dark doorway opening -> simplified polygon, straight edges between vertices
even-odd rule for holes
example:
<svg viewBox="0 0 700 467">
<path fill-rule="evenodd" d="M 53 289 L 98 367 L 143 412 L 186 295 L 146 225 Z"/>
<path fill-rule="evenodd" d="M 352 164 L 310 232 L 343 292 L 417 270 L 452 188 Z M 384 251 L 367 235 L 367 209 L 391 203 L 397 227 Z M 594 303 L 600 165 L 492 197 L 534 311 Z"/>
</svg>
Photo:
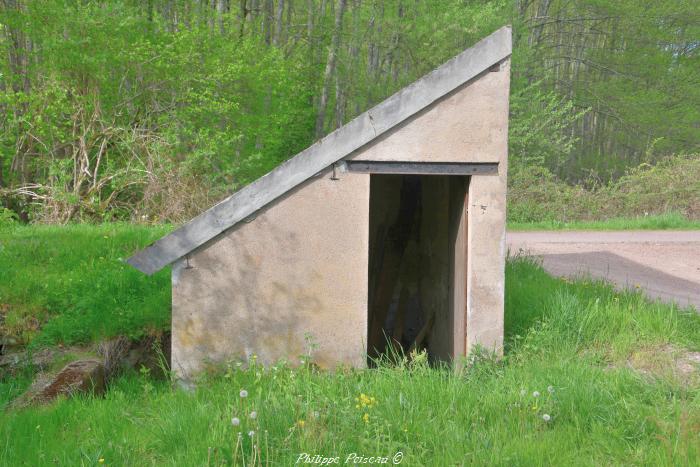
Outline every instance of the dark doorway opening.
<svg viewBox="0 0 700 467">
<path fill-rule="evenodd" d="M 368 362 L 371 366 L 375 359 L 384 354 L 409 353 L 413 350 L 427 350 L 431 362 L 449 361 L 464 353 L 465 340 L 467 269 L 467 197 L 469 180 L 467 176 L 371 174 L 370 195 L 368 298 Z"/>
</svg>

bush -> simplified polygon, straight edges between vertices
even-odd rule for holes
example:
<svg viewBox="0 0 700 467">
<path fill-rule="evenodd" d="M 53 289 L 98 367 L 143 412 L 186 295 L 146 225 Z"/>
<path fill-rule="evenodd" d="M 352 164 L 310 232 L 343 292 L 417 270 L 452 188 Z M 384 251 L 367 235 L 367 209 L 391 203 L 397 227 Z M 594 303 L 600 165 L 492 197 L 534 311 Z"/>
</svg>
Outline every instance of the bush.
<svg viewBox="0 0 700 467">
<path fill-rule="evenodd" d="M 700 220 L 700 154 L 669 156 L 656 165 L 643 164 L 630 170 L 621 178 L 606 184 L 590 181 L 582 185 L 572 186 L 560 180 L 544 167 L 535 166 L 515 168 L 510 175 L 508 218 L 510 222 L 525 223 L 556 221 L 561 222 L 606 220 L 612 218 L 654 216 L 676 213 L 690 220 Z"/>
</svg>

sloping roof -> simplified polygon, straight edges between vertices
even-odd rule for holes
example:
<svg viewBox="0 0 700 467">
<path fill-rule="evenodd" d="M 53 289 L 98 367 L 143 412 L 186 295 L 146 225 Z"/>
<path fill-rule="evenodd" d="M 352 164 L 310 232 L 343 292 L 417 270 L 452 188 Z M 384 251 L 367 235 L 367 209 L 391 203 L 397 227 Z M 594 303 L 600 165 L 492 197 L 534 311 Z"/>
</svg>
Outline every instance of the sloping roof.
<svg viewBox="0 0 700 467">
<path fill-rule="evenodd" d="M 251 183 L 193 219 L 186 224 L 129 258 L 127 262 L 144 273 L 151 274 L 174 262 L 222 233 L 319 172 L 385 133 L 491 67 L 509 57 L 512 49 L 511 27 L 507 26 L 498 30 L 436 69 L 333 132 L 262 177 Z"/>
</svg>

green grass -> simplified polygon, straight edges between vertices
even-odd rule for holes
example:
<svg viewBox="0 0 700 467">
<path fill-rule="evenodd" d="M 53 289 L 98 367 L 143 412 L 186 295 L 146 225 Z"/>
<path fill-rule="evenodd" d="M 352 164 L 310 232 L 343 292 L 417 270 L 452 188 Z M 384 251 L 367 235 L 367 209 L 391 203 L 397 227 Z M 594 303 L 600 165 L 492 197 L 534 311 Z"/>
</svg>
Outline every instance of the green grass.
<svg viewBox="0 0 700 467">
<path fill-rule="evenodd" d="M 700 220 L 691 220 L 679 213 L 667 213 L 669 214 L 656 215 L 628 218 L 615 218 L 597 221 L 573 221 L 569 222 L 555 221 L 527 222 L 508 222 L 508 230 L 515 231 L 556 230 L 606 230 L 610 231 L 617 230 L 700 230 Z"/>
<path fill-rule="evenodd" d="M 106 224 L 107 225 L 35 226 L 3 227 L 0 231 L 0 305 L 5 311 L 4 332 L 22 342 L 31 342 L 35 345 L 86 343 L 101 338 L 120 334 L 137 335 L 147 328 L 163 329 L 169 326 L 170 316 L 169 269 L 150 277 L 146 276 L 125 263 L 123 259 L 167 232 L 169 227 L 132 226 L 125 224 Z"/>
<path fill-rule="evenodd" d="M 460 374 L 414 362 L 365 370 L 314 371 L 312 367 L 292 368 L 282 364 L 269 368 L 232 364 L 229 368 L 202 378 L 195 392 L 187 392 L 141 374 L 127 374 L 114 383 L 104 398 L 84 397 L 60 401 L 47 407 L 5 412 L 0 420 L 0 465 L 96 465 L 101 457 L 106 465 L 232 465 L 242 465 L 242 451 L 249 461 L 255 443 L 269 465 L 293 465 L 301 453 L 339 456 L 340 465 L 352 454 L 390 457 L 403 452 L 403 465 L 673 465 L 697 465 L 700 459 L 700 382 L 697 375 L 683 379 L 676 374 L 672 356 L 666 349 L 700 351 L 700 317 L 694 311 L 646 301 L 638 292 L 618 293 L 602 282 L 557 280 L 547 275 L 537 264 L 516 257 L 508 263 L 506 274 L 506 346 L 504 359 L 476 358 L 468 370 Z M 29 380 L 0 381 L 0 405 Z M 361 393 L 377 399 L 372 408 L 356 407 Z M 237 428 L 230 423 L 234 415 L 243 421 Z M 136 295 L 156 291 L 149 288 L 131 292 Z M 237 433 L 242 432 L 242 445 L 236 448 Z M 238 394 L 242 388 L 250 394 L 243 400 Z M 248 416 L 251 410 L 258 412 L 255 421 Z M 246 435 L 250 429 L 256 432 L 252 440 Z"/>
</svg>

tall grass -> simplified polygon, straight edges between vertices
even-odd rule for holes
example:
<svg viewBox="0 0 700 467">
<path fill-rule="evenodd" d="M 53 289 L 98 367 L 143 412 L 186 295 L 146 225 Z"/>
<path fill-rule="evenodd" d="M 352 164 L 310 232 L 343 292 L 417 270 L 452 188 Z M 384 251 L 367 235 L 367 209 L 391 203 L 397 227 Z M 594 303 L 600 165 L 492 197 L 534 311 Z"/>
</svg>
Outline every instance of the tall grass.
<svg viewBox="0 0 700 467">
<path fill-rule="evenodd" d="M 62 465 L 96 464 L 99 460 L 115 465 L 240 465 L 262 455 L 262 465 L 294 465 L 303 453 L 339 458 L 340 465 L 350 456 L 386 456 L 388 464 L 401 451 L 404 465 L 682 465 L 696 465 L 700 460 L 700 384 L 697 378 L 681 379 L 674 372 L 674 358 L 664 353 L 665 348 L 700 350 L 700 318 L 694 311 L 646 301 L 639 293 L 618 293 L 604 283 L 591 281 L 563 281 L 548 276 L 538 265 L 519 257 L 508 262 L 506 278 L 506 348 L 503 360 L 480 356 L 462 374 L 416 362 L 367 370 L 338 369 L 333 372 L 318 372 L 311 364 L 295 368 L 283 363 L 267 368 L 235 361 L 218 373 L 203 376 L 194 392 L 188 392 L 137 374 L 126 375 L 114 383 L 103 399 L 87 397 L 61 401 L 49 407 L 5 413 L 0 421 L 0 465 L 36 465 L 52 462 Z M 648 348 L 661 356 L 646 374 L 629 367 L 630 357 Z M 232 417 L 240 418 L 240 425 L 232 426 Z M 241 388 L 248 392 L 247 398 L 240 398 Z"/>
<path fill-rule="evenodd" d="M 401 451 L 407 465 L 575 465 L 643 464 L 650 465 L 690 465 L 698 460 L 697 430 L 698 418 L 697 398 L 663 382 L 646 382 L 627 370 L 606 371 L 587 360 L 535 359 L 529 363 L 502 365 L 486 363 L 467 377 L 458 377 L 447 371 L 423 368 L 400 370 L 389 368 L 329 375 L 285 368 L 233 372 L 231 376 L 202 382 L 199 390 L 192 394 L 134 377 L 121 379 L 102 400 L 80 399 L 62 402 L 48 409 L 8 414 L 0 427 L 0 460 L 7 465 L 37 465 L 52 461 L 62 465 L 94 464 L 102 457 L 110 464 L 220 465 L 232 459 L 239 431 L 243 436 L 242 452 L 251 459 L 254 442 L 271 465 L 294 465 L 301 453 L 346 457 L 352 454 L 392 457 Z M 357 400 L 363 393 L 377 401 L 371 409 L 357 409 Z M 239 397 L 241 387 L 250 393 L 245 401 Z M 241 426 L 230 424 L 233 416 L 241 418 Z M 248 416 L 253 409 L 259 414 L 254 421 Z"/>
<path fill-rule="evenodd" d="M 508 222 L 508 229 L 513 231 L 542 230 L 656 230 L 700 230 L 700 220 L 690 220 L 680 213 L 671 212 L 663 214 L 634 217 L 623 217 L 589 221 L 575 220 L 571 221 L 549 220 L 534 222 Z"/>
<path fill-rule="evenodd" d="M 149 278 L 124 262 L 125 258 L 167 232 L 171 227 L 151 227 L 122 224 L 100 225 L 38 226 L 6 226 L 0 229 L 0 302 L 5 314 L 2 332 L 18 341 L 38 345 L 85 343 L 99 338 L 121 334 L 137 335 L 149 327 L 167 328 L 170 317 L 170 300 L 169 273 L 166 269 Z"/>
</svg>

